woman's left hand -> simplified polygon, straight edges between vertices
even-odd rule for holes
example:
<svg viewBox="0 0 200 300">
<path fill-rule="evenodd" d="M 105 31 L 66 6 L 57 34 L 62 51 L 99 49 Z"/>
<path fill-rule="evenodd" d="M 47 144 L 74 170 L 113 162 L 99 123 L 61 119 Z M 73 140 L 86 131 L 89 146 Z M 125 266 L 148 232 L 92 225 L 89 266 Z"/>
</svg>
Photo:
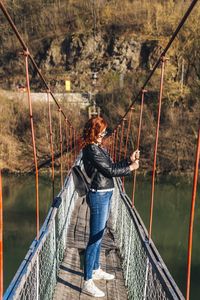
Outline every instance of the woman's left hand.
<svg viewBox="0 0 200 300">
<path fill-rule="evenodd" d="M 140 152 L 137 148 L 136 152 L 135 150 L 130 157 L 130 159 L 132 162 L 136 162 L 134 161 L 139 160 L 140 156 Z"/>
</svg>

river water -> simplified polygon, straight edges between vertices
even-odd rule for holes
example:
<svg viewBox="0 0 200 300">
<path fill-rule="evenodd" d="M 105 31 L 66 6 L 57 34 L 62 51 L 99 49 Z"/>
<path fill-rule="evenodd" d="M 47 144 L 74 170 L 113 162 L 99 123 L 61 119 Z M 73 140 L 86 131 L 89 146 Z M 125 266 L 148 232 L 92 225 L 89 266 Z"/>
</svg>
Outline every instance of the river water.
<svg viewBox="0 0 200 300">
<path fill-rule="evenodd" d="M 169 178 L 156 183 L 152 235 L 155 244 L 177 284 L 185 296 L 187 253 L 188 228 L 191 200 L 192 185 L 181 183 L 176 179 Z M 34 176 L 27 177 L 21 176 L 3 176 L 3 197 L 4 219 L 4 288 L 6 289 L 18 268 L 30 245 L 35 236 L 35 195 Z M 200 257 L 199 253 L 200 243 L 200 238 L 199 234 L 200 230 L 200 191 L 198 191 L 195 217 L 191 279 L 191 300 L 198 300 L 200 293 Z M 138 178 L 135 200 L 135 205 L 148 229 L 149 224 L 149 212 L 151 187 L 150 180 Z M 40 225 L 43 222 L 52 202 L 52 190 L 49 178 L 41 177 L 39 181 L 40 205 Z M 131 194 L 132 181 L 126 183 L 126 190 L 128 194 Z M 60 184 L 57 182 L 57 193 Z"/>
</svg>

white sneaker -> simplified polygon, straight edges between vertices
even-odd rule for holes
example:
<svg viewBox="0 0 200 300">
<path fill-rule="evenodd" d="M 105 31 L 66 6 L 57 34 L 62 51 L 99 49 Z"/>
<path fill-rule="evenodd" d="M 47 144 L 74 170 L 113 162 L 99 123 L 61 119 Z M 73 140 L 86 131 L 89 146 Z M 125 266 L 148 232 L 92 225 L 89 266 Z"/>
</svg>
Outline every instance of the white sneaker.
<svg viewBox="0 0 200 300">
<path fill-rule="evenodd" d="M 105 293 L 98 288 L 97 288 L 92 279 L 85 281 L 83 286 L 82 291 L 83 292 L 94 297 L 104 297 L 105 295 Z"/>
<path fill-rule="evenodd" d="M 110 274 L 105 272 L 100 268 L 98 269 L 93 271 L 92 279 L 97 280 L 102 280 L 100 279 L 108 280 L 112 280 L 116 277 L 112 274 Z"/>
</svg>

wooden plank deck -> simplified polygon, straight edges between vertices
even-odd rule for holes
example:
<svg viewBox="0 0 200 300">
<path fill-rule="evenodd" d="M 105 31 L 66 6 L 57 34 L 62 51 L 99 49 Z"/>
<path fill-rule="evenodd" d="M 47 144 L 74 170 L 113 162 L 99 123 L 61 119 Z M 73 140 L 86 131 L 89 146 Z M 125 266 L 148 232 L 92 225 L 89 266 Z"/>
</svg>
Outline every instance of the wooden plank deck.
<svg viewBox="0 0 200 300">
<path fill-rule="evenodd" d="M 57 284 L 54 293 L 53 300 L 65 300 L 69 299 L 72 300 L 87 300 L 95 298 L 80 292 L 83 284 L 83 271 L 80 267 L 80 257 L 79 252 L 86 247 L 89 234 L 89 209 L 84 199 L 79 199 L 73 212 L 67 236 L 68 243 L 68 248 L 66 249 L 64 259 L 60 267 Z M 124 281 L 117 248 L 115 244 L 114 238 L 108 228 L 105 234 L 102 243 L 102 248 L 100 260 L 102 269 L 108 272 L 115 274 L 115 280 L 109 281 L 99 280 L 94 283 L 107 295 L 101 299 L 114 300 L 127 300 L 127 291 L 124 284 Z"/>
</svg>

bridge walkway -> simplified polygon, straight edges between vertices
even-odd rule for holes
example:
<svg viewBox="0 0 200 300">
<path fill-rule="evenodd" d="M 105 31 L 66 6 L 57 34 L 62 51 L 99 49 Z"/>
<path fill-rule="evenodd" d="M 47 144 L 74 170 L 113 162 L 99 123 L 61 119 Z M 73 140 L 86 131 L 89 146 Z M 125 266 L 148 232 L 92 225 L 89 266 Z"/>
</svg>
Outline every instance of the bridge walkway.
<svg viewBox="0 0 200 300">
<path fill-rule="evenodd" d="M 89 209 L 84 199 L 79 198 L 73 211 L 67 235 L 67 240 L 68 248 L 66 248 L 63 262 L 61 263 L 58 275 L 56 288 L 55 288 L 53 300 L 64 300 L 68 299 L 72 300 L 75 299 L 86 300 L 92 299 L 92 297 L 80 292 L 83 284 L 83 271 L 80 267 L 80 256 L 79 254 L 86 246 L 89 234 Z M 105 292 L 106 296 L 103 299 L 111 300 L 116 299 L 120 299 L 127 300 L 127 291 L 124 284 L 124 280 L 122 272 L 121 263 L 114 237 L 110 225 L 111 221 L 108 221 L 108 228 L 105 233 L 102 243 L 102 248 L 100 260 L 102 269 L 115 274 L 115 280 L 109 281 L 96 281 L 96 285 Z"/>
</svg>

